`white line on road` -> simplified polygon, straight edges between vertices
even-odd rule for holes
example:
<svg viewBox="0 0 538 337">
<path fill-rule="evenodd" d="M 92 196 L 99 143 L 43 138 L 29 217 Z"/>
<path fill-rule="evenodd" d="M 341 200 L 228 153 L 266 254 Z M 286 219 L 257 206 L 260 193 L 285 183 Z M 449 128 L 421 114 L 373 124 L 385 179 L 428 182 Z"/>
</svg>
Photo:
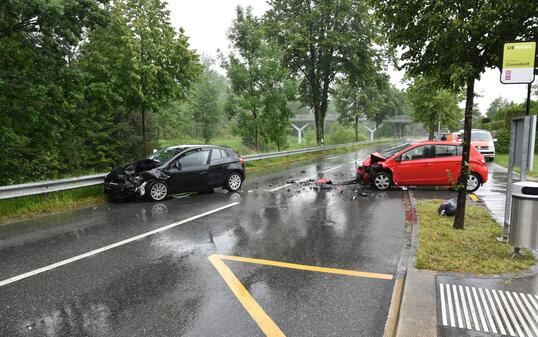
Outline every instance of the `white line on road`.
<svg viewBox="0 0 538 337">
<path fill-rule="evenodd" d="M 474 298 L 475 302 L 476 302 L 479 315 L 483 330 L 486 332 L 489 332 L 488 327 L 486 321 L 484 317 L 484 313 L 483 313 L 479 298 L 478 297 L 476 290 L 477 289 L 473 287 L 471 288 Z M 484 299 L 483 294 L 481 293 L 482 300 L 484 304 L 484 306 L 488 304 L 484 301 Z"/>
<path fill-rule="evenodd" d="M 336 166 L 332 168 L 322 171 L 320 172 L 323 174 L 331 171 L 341 167 L 342 166 L 344 165 L 339 165 L 337 166 Z"/>
<path fill-rule="evenodd" d="M 271 192 L 274 192 L 281 189 L 292 185 L 288 183 L 283 185 L 282 185 L 278 187 L 274 188 L 270 190 L 267 191 Z"/>
<path fill-rule="evenodd" d="M 445 326 L 447 325 L 446 306 L 445 303 L 444 284 L 441 283 L 440 286 L 441 305 L 442 321 Z"/>
<path fill-rule="evenodd" d="M 172 228 L 218 212 L 237 205 L 239 204 L 239 202 L 235 202 L 212 210 L 171 224 L 121 241 L 109 245 L 86 253 L 45 266 L 23 274 L 18 275 L 0 282 L 0 287 L 16 282 L 21 280 L 71 263 L 109 250 L 126 244 L 164 231 Z"/>
<path fill-rule="evenodd" d="M 462 303 L 463 311 L 466 325 L 467 329 L 472 329 L 470 321 L 469 313 L 468 312 L 467 305 L 463 288 L 460 284 L 459 286 L 459 290 Z"/>
<path fill-rule="evenodd" d="M 476 330 L 480 330 L 480 328 L 477 317 L 475 307 L 473 301 L 473 299 L 471 295 L 470 290 L 468 286 L 465 286 L 465 289 L 469 304 L 471 315 L 473 322 L 473 324 Z"/>
</svg>

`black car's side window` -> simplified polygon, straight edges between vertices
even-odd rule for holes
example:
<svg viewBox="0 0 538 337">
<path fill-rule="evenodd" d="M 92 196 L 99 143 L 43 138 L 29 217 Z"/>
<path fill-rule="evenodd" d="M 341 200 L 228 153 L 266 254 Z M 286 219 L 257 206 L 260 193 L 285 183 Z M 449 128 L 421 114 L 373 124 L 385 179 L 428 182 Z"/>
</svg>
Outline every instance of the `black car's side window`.
<svg viewBox="0 0 538 337">
<path fill-rule="evenodd" d="M 214 149 L 212 150 L 211 159 L 211 163 L 219 162 L 222 157 L 221 150 L 219 149 Z"/>
<path fill-rule="evenodd" d="M 226 151 L 221 149 L 220 151 L 221 153 L 222 158 L 226 158 L 229 157 L 228 151 L 227 153 Z"/>
<path fill-rule="evenodd" d="M 181 168 L 185 168 L 195 166 L 206 165 L 209 157 L 210 150 L 194 150 L 196 151 L 189 152 L 187 153 L 179 159 L 179 163 L 181 164 Z"/>
</svg>

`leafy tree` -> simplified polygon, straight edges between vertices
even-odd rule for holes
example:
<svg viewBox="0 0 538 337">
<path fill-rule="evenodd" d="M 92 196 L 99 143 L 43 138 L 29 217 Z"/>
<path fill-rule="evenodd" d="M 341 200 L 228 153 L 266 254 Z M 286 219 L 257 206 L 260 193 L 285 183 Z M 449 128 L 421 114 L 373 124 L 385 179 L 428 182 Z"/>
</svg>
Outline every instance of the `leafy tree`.
<svg viewBox="0 0 538 337">
<path fill-rule="evenodd" d="M 271 35 L 280 45 L 284 54 L 283 59 L 288 68 L 300 77 L 300 92 L 301 100 L 313 111 L 315 118 L 317 144 L 321 143 L 324 136 L 324 123 L 329 101 L 329 95 L 339 74 L 349 77 L 352 82 L 372 72 L 375 67 L 373 60 L 376 54 L 371 44 L 376 31 L 368 13 L 368 7 L 363 1 L 345 0 L 336 1 L 268 0 L 271 9 L 267 13 L 265 19 Z"/>
<path fill-rule="evenodd" d="M 221 118 L 222 112 L 222 107 L 220 103 L 220 98 L 221 94 L 214 80 L 219 75 L 209 70 L 201 81 L 195 85 L 191 104 L 193 117 L 194 122 L 198 124 L 201 128 L 203 140 L 207 143 L 215 136 L 216 127 Z"/>
<path fill-rule="evenodd" d="M 475 81 L 480 78 L 481 73 L 487 68 L 499 66 L 501 62 L 503 46 L 506 41 L 523 40 L 536 40 L 538 33 L 536 29 L 538 22 L 538 8 L 535 0 L 506 1 L 502 0 L 486 1 L 430 1 L 412 2 L 405 0 L 384 0 L 372 2 L 381 21 L 391 47 L 403 50 L 401 57 L 403 67 L 411 77 L 425 75 L 446 87 L 457 90 L 466 86 L 466 97 L 464 131 L 464 147 L 462 159 L 462 173 L 459 180 L 458 211 L 453 227 L 461 230 L 464 226 L 466 195 L 465 187 L 469 171 L 468 167 Z"/>
<path fill-rule="evenodd" d="M 80 100 L 78 74 L 70 65 L 76 49 L 85 33 L 106 22 L 107 16 L 103 8 L 105 1 L 83 0 L 48 1 L 29 0 L 25 1 L 0 1 L 0 144 L 0 184 L 7 184 L 55 176 L 65 169 L 66 160 L 73 155 L 67 151 L 67 140 L 78 131 L 73 124 L 78 118 L 75 107 Z"/>
<path fill-rule="evenodd" d="M 434 134 L 439 122 L 444 126 L 451 128 L 455 128 L 459 127 L 461 119 L 463 116 L 456 97 L 453 93 L 445 89 L 436 89 L 432 83 L 422 78 L 417 78 L 408 90 L 408 96 L 412 106 L 411 116 L 414 121 L 422 123 L 429 132 L 429 140 L 434 139 Z"/>
<path fill-rule="evenodd" d="M 486 112 L 486 116 L 491 120 L 496 119 L 498 111 L 509 104 L 507 100 L 501 97 L 496 97 L 490 104 Z"/>
<path fill-rule="evenodd" d="M 120 9 L 126 24 L 129 29 L 129 33 L 125 38 L 130 40 L 129 44 L 132 48 L 133 59 L 131 59 L 133 71 L 131 75 L 137 80 L 132 83 L 136 86 L 136 95 L 131 98 L 130 107 L 141 114 L 144 155 L 149 153 L 149 141 L 147 131 L 147 114 L 157 112 L 173 100 L 183 99 L 201 72 L 202 68 L 198 61 L 198 55 L 189 49 L 188 40 L 182 30 L 176 31 L 170 23 L 169 12 L 166 8 L 166 2 L 159 0 L 116 0 L 115 5 Z"/>
<path fill-rule="evenodd" d="M 279 147 L 284 146 L 285 135 L 292 113 L 287 105 L 287 101 L 294 99 L 296 88 L 295 83 L 288 70 L 280 64 L 281 55 L 277 46 L 266 39 L 265 33 L 259 19 L 253 16 L 250 6 L 245 10 L 238 6 L 237 15 L 229 34 L 232 50 L 227 59 L 223 59 L 223 66 L 226 70 L 231 87 L 226 109 L 228 116 L 237 119 L 237 131 L 246 143 L 252 142 L 258 152 L 260 149 L 261 139 L 274 143 Z"/>
</svg>

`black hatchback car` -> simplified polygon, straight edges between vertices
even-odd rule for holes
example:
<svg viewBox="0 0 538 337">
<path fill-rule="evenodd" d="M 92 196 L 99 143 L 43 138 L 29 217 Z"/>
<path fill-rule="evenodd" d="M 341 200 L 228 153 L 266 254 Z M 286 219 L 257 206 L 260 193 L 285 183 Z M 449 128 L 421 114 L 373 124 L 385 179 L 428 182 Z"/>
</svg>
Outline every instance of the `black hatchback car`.
<svg viewBox="0 0 538 337">
<path fill-rule="evenodd" d="M 106 176 L 104 185 L 105 193 L 115 200 L 119 200 L 137 196 L 145 196 L 151 200 L 156 201 L 162 200 L 171 194 L 183 192 L 206 192 L 218 187 L 223 187 L 231 191 L 239 191 L 245 178 L 245 161 L 231 149 L 224 147 L 208 145 L 180 145 L 161 149 L 155 152 L 146 159 L 140 160 L 133 163 L 115 168 Z"/>
</svg>

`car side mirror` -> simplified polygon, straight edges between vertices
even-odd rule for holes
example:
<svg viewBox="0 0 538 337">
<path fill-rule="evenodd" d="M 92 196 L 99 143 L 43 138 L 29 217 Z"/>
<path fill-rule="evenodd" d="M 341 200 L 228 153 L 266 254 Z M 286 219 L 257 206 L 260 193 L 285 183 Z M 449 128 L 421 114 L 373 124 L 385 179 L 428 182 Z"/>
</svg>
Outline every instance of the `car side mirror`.
<svg viewBox="0 0 538 337">
<path fill-rule="evenodd" d="M 399 156 L 395 158 L 396 163 L 397 162 L 400 162 L 402 158 L 400 157 L 402 156 Z"/>
<path fill-rule="evenodd" d="M 176 169 L 181 170 L 181 166 L 182 166 L 180 162 L 178 161 L 176 161 L 170 165 L 170 168 L 178 168 Z"/>
</svg>

